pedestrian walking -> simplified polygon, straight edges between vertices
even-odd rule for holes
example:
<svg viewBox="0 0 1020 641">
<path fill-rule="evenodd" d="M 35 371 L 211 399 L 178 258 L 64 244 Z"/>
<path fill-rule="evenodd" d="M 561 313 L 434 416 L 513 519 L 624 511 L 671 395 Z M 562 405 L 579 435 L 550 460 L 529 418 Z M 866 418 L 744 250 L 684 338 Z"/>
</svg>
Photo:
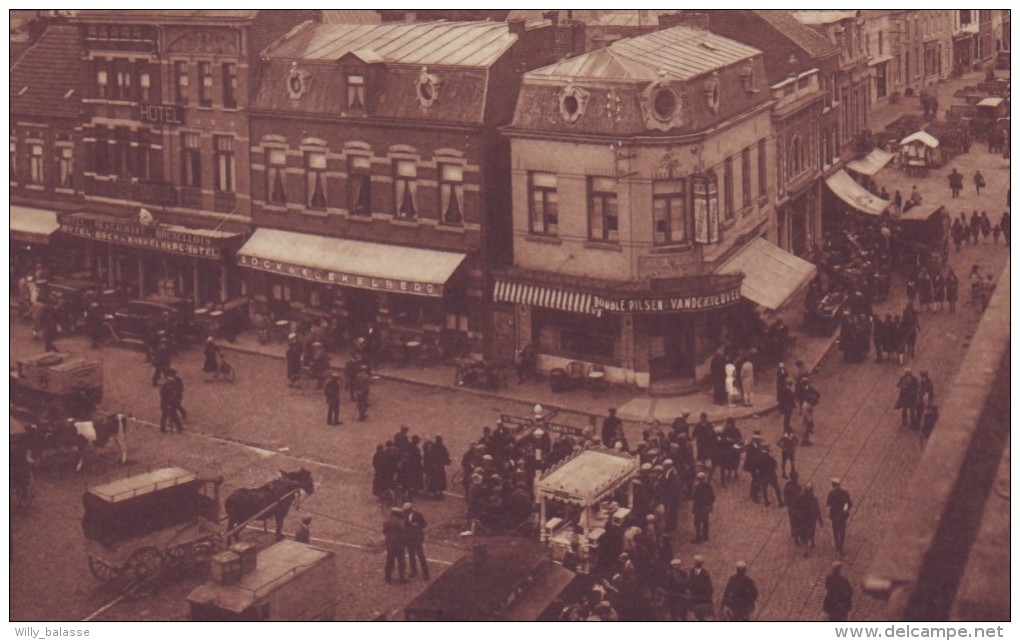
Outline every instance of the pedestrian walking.
<svg viewBox="0 0 1020 641">
<path fill-rule="evenodd" d="M 963 228 L 958 219 L 953 221 L 950 230 L 950 234 L 955 247 L 958 254 L 961 250 L 961 245 L 963 237 Z"/>
<path fill-rule="evenodd" d="M 801 441 L 803 446 L 811 446 L 812 444 L 810 437 L 815 433 L 815 421 L 814 417 L 815 407 L 819 404 L 821 396 L 820 392 L 812 386 L 809 378 L 805 376 L 804 381 L 805 386 L 804 393 L 804 399 L 801 405 L 802 424 L 804 435 Z"/>
<path fill-rule="evenodd" d="M 953 198 L 958 198 L 963 186 L 963 176 L 954 168 L 948 176 L 948 183 Z"/>
<path fill-rule="evenodd" d="M 304 516 L 301 520 L 298 530 L 295 535 L 295 541 L 299 543 L 310 544 L 311 540 L 310 531 L 310 526 L 313 518 L 309 516 Z"/>
<path fill-rule="evenodd" d="M 696 458 L 698 462 L 703 464 L 711 459 L 713 428 L 708 419 L 707 413 L 701 412 L 698 423 L 694 426 L 692 434 L 696 445 Z"/>
<path fill-rule="evenodd" d="M 220 351 L 212 336 L 207 336 L 203 350 L 203 365 L 202 369 L 206 382 L 210 382 L 219 371 L 220 357 Z"/>
<path fill-rule="evenodd" d="M 669 562 L 669 569 L 661 584 L 661 591 L 664 604 L 669 614 L 669 621 L 687 621 L 690 596 L 690 586 L 688 574 L 683 569 L 683 560 L 674 558 Z"/>
<path fill-rule="evenodd" d="M 161 416 L 160 419 L 160 429 L 161 433 L 167 433 L 167 427 L 170 426 L 171 430 L 176 429 L 176 431 L 181 432 L 183 428 L 178 409 L 179 405 L 178 392 L 178 387 L 174 377 L 168 377 L 162 384 L 159 391 Z"/>
<path fill-rule="evenodd" d="M 288 344 L 286 352 L 286 374 L 289 386 L 293 386 L 301 374 L 301 364 L 303 349 L 296 333 L 291 333 L 288 337 Z"/>
<path fill-rule="evenodd" d="M 783 429 L 785 433 L 790 430 L 792 415 L 793 411 L 796 407 L 795 394 L 793 387 L 793 381 L 787 378 L 777 390 L 777 402 L 783 418 Z"/>
<path fill-rule="evenodd" d="M 709 573 L 704 567 L 704 558 L 700 555 L 694 555 L 693 560 L 694 566 L 689 574 L 690 608 L 691 612 L 698 621 L 714 621 L 713 590 L 713 584 Z"/>
<path fill-rule="evenodd" d="M 738 561 L 735 565 L 735 572 L 728 581 L 724 591 L 722 602 L 724 619 L 731 621 L 748 621 L 754 610 L 758 594 L 755 582 L 747 574 L 747 564 L 743 561 Z"/>
<path fill-rule="evenodd" d="M 971 269 L 969 279 L 971 286 L 971 303 L 975 310 L 981 310 L 982 300 L 983 276 L 978 265 L 974 264 Z"/>
<path fill-rule="evenodd" d="M 972 213 L 969 224 L 972 244 L 977 245 L 981 227 L 981 219 L 976 209 Z"/>
<path fill-rule="evenodd" d="M 933 288 L 930 276 L 926 270 L 922 269 L 919 273 L 917 278 L 918 298 L 919 303 L 926 311 L 930 311 L 933 297 Z"/>
<path fill-rule="evenodd" d="M 811 483 L 806 483 L 803 490 L 794 502 L 792 519 L 797 533 L 794 544 L 804 546 L 804 557 L 808 557 L 815 546 L 816 527 L 822 525 L 821 511 Z"/>
<path fill-rule="evenodd" d="M 917 409 L 917 401 L 919 390 L 919 382 L 917 378 L 913 376 L 912 371 L 910 367 L 904 367 L 902 375 L 897 383 L 898 395 L 894 408 L 901 410 L 901 426 L 906 427 L 914 425 L 914 420 Z"/>
<path fill-rule="evenodd" d="M 737 402 L 741 396 L 740 392 L 737 387 L 737 371 L 735 365 L 728 362 L 725 366 L 725 380 L 727 399 L 727 403 L 729 407 L 736 407 Z"/>
<path fill-rule="evenodd" d="M 422 578 L 426 581 L 430 581 L 430 575 L 423 547 L 427 522 L 424 516 L 419 512 L 415 510 L 413 504 L 408 502 L 402 506 L 409 560 L 409 577 L 414 578 L 417 574 L 418 566 L 420 565 Z"/>
<path fill-rule="evenodd" d="M 998 224 L 992 227 L 992 232 L 993 244 L 997 247 L 1001 233 L 1001 228 Z"/>
<path fill-rule="evenodd" d="M 774 491 L 777 507 L 782 508 L 786 506 L 778 484 L 777 471 L 777 463 L 768 445 L 764 445 L 759 456 L 757 471 L 759 478 L 759 486 L 762 492 L 763 504 L 766 508 L 770 506 L 769 499 L 769 487 Z"/>
<path fill-rule="evenodd" d="M 903 201 L 903 197 L 900 191 L 896 189 L 894 199 L 895 208 L 898 213 L 902 211 Z"/>
<path fill-rule="evenodd" d="M 829 509 L 829 515 L 832 526 L 835 547 L 838 554 L 843 557 L 845 550 L 846 527 L 853 504 L 849 494 L 841 485 L 841 480 L 834 477 L 831 481 L 832 488 L 829 493 L 826 504 Z"/>
<path fill-rule="evenodd" d="M 323 390 L 327 407 L 327 412 L 326 419 L 327 425 L 341 425 L 340 415 L 341 393 L 341 386 L 338 372 L 331 372 L 329 378 L 323 387 Z"/>
<path fill-rule="evenodd" d="M 803 491 L 803 489 L 799 483 L 799 474 L 795 471 L 791 471 L 789 478 L 783 489 L 783 496 L 787 511 L 789 520 L 791 537 L 797 547 L 801 544 L 799 536 L 799 531 L 796 525 L 795 514 L 796 501 Z"/>
<path fill-rule="evenodd" d="M 609 408 L 607 411 L 608 416 L 604 419 L 601 432 L 602 442 L 605 447 L 611 448 L 619 438 L 623 428 L 622 421 L 616 416 L 617 408 Z"/>
<path fill-rule="evenodd" d="M 693 493 L 692 508 L 694 519 L 694 536 L 693 543 L 703 543 L 709 540 L 710 515 L 714 505 L 715 497 L 713 487 L 708 483 L 707 475 L 703 472 L 699 472 Z"/>
<path fill-rule="evenodd" d="M 449 453 L 443 442 L 443 436 L 436 436 L 432 442 L 426 441 L 423 447 L 423 460 L 425 479 L 425 493 L 437 499 L 442 499 L 447 488 L 446 467 L 451 464 Z"/>
<path fill-rule="evenodd" d="M 933 294 L 933 310 L 937 312 L 941 310 L 946 298 L 946 283 L 945 278 L 940 271 L 936 271 L 931 278 Z"/>
<path fill-rule="evenodd" d="M 399 583 L 403 584 L 407 582 L 405 575 L 405 551 L 407 544 L 406 526 L 402 507 L 391 507 L 390 515 L 384 523 L 383 528 L 386 549 L 385 572 L 384 578 L 386 583 L 392 583 L 392 573 L 395 564 L 398 571 Z"/>
<path fill-rule="evenodd" d="M 982 211 L 979 219 L 980 221 L 980 229 L 985 244 L 988 244 L 992 228 L 992 224 L 985 211 Z"/>
<path fill-rule="evenodd" d="M 959 281 L 952 268 L 950 268 L 945 279 L 946 297 L 950 312 L 956 312 L 956 304 L 958 299 Z"/>
<path fill-rule="evenodd" d="M 354 381 L 355 397 L 356 406 L 358 415 L 357 421 L 365 421 L 367 418 L 367 411 L 370 389 L 370 378 L 367 364 L 360 365 Z"/>
<path fill-rule="evenodd" d="M 981 191 L 986 185 L 984 177 L 980 170 L 976 170 L 973 176 L 973 180 L 975 187 L 977 195 L 980 195 Z"/>
<path fill-rule="evenodd" d="M 829 621 L 836 622 L 847 621 L 852 608 L 853 586 L 842 574 L 842 562 L 836 560 L 832 565 L 830 574 L 826 577 L 825 584 L 826 591 L 823 603 L 823 610 L 828 617 Z"/>
<path fill-rule="evenodd" d="M 902 321 L 902 335 L 906 354 L 913 358 L 915 355 L 915 351 L 918 334 L 921 328 L 917 314 L 912 304 L 908 301 L 903 314 Z"/>
<path fill-rule="evenodd" d="M 155 387 L 159 386 L 160 380 L 166 378 L 171 366 L 171 353 L 168 342 L 164 339 L 160 339 L 157 343 L 152 353 L 151 358 L 153 367 L 152 386 Z"/>
<path fill-rule="evenodd" d="M 796 473 L 795 459 L 796 449 L 799 442 L 789 425 L 784 427 L 784 432 L 778 441 L 777 444 L 781 454 L 781 470 L 783 479 L 788 479 L 792 474 Z M 787 472 L 787 464 L 789 464 L 790 472 Z"/>
</svg>

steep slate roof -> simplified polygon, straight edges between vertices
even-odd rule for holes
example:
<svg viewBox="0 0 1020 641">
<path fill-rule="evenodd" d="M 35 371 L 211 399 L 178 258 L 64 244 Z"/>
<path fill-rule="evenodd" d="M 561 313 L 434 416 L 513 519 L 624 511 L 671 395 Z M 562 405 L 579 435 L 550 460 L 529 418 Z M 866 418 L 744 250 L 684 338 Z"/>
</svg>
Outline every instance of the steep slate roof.
<svg viewBox="0 0 1020 641">
<path fill-rule="evenodd" d="M 189 22 L 204 20 L 246 20 L 253 19 L 259 10 L 177 10 L 155 9 L 126 10 L 93 9 L 91 10 L 82 10 L 77 14 L 79 18 L 90 21 L 98 20 L 135 21 L 142 21 L 153 20 L 161 22 L 179 20 L 184 20 Z"/>
<path fill-rule="evenodd" d="M 10 70 L 10 112 L 20 114 L 37 114 L 46 116 L 75 118 L 79 116 L 81 95 L 78 89 L 84 70 L 81 60 L 82 43 L 78 27 L 71 25 L 53 25 L 46 30 L 37 43 L 26 51 Z M 70 97 L 64 97 L 72 88 L 74 92 Z"/>
<path fill-rule="evenodd" d="M 527 76 L 535 78 L 587 78 L 609 80 L 651 81 L 658 78 L 660 70 L 679 80 L 690 79 L 705 73 L 762 54 L 760 50 L 706 31 L 680 26 L 618 41 L 608 47 L 530 72 Z"/>
<path fill-rule="evenodd" d="M 786 10 L 754 10 L 756 14 L 788 38 L 812 57 L 821 58 L 839 53 L 839 48 L 815 30 L 806 26 Z"/>
<path fill-rule="evenodd" d="M 371 10 L 322 10 L 322 22 L 328 24 L 375 24 L 383 22 L 380 15 L 377 11 Z"/>
<path fill-rule="evenodd" d="M 264 58 L 274 60 L 335 61 L 352 52 L 363 58 L 369 51 L 384 61 L 397 64 L 475 67 L 486 68 L 502 56 L 517 40 L 517 36 L 510 33 L 506 22 L 454 22 L 386 23 L 374 25 L 318 24 L 309 22 L 299 27 L 264 52 Z"/>
</svg>

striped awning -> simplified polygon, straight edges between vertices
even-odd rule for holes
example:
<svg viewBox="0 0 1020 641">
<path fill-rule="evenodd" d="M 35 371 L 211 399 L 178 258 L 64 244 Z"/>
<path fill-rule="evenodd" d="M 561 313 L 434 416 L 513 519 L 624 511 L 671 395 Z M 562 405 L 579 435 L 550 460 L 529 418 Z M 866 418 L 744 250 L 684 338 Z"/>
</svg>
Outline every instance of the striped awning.
<svg viewBox="0 0 1020 641">
<path fill-rule="evenodd" d="M 592 306 L 592 294 L 563 288 L 521 283 L 503 280 L 497 280 L 494 289 L 494 301 L 528 305 L 547 308 L 576 313 L 590 314 L 594 312 Z"/>
</svg>

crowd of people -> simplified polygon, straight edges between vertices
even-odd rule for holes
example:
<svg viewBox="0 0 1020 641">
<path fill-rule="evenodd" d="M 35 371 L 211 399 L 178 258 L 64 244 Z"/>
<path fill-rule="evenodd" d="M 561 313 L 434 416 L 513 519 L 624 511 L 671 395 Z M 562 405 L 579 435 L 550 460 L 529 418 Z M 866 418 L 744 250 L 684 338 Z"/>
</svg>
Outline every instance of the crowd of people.
<svg viewBox="0 0 1020 641">
<path fill-rule="evenodd" d="M 373 476 L 372 491 L 374 495 L 381 496 L 388 491 L 406 497 L 423 497 L 441 500 L 447 488 L 446 467 L 452 462 L 442 436 L 438 435 L 431 439 L 410 434 L 410 427 L 401 426 L 391 439 L 378 445 L 372 459 Z"/>
</svg>

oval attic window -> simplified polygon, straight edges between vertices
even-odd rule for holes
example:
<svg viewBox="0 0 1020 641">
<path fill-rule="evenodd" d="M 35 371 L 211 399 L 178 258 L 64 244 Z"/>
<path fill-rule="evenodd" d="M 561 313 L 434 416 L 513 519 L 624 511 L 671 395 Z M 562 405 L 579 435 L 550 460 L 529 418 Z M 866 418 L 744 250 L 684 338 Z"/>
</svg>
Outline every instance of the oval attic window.
<svg viewBox="0 0 1020 641">
<path fill-rule="evenodd" d="M 657 118 L 664 121 L 668 120 L 673 117 L 676 110 L 677 102 L 675 94 L 669 89 L 663 88 L 656 91 L 653 100 L 654 112 Z"/>
<path fill-rule="evenodd" d="M 573 117 L 578 113 L 580 106 L 578 99 L 573 95 L 564 96 L 563 105 L 563 109 L 567 115 Z"/>
</svg>

